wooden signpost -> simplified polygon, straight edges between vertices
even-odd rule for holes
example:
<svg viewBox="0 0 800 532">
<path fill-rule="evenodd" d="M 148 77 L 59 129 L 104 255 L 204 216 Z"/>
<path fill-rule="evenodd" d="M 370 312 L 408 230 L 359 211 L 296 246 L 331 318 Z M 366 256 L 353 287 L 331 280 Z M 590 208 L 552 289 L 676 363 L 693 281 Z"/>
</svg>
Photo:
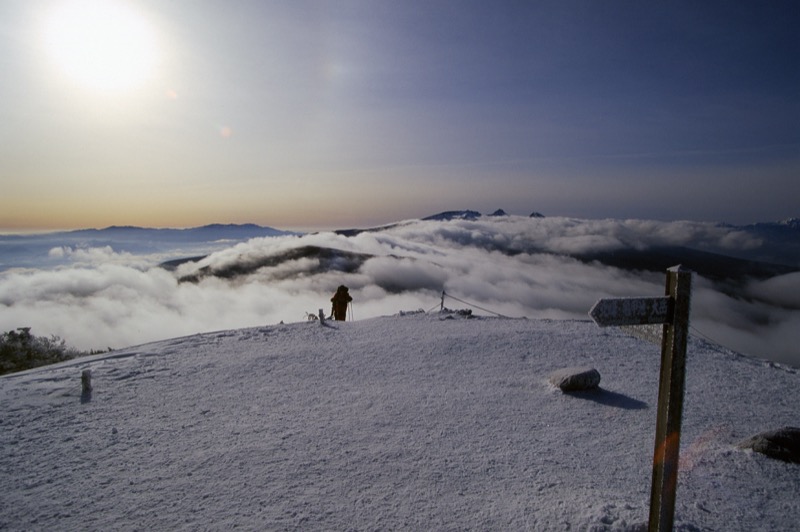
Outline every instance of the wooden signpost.
<svg viewBox="0 0 800 532">
<path fill-rule="evenodd" d="M 686 349 L 688 337 L 691 290 L 691 271 L 680 266 L 667 269 L 666 295 L 662 297 L 600 299 L 588 313 L 600 327 L 657 324 L 663 324 L 660 374 L 649 522 L 649 532 L 667 532 L 673 529 L 675 500 L 678 471 L 681 423 L 685 382 Z"/>
</svg>

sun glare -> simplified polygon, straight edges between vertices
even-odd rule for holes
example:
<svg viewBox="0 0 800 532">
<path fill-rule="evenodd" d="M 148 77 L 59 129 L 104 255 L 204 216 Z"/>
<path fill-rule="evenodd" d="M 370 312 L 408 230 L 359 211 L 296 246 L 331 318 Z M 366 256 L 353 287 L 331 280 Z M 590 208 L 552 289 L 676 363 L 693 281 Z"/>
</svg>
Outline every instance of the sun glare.
<svg viewBox="0 0 800 532">
<path fill-rule="evenodd" d="M 112 0 L 72 0 L 58 5 L 48 14 L 44 27 L 44 37 L 46 50 L 57 67 L 71 80 L 84 88 L 98 90 L 124 90 L 136 88 L 145 82 L 152 74 L 156 64 L 157 54 L 156 38 L 153 28 L 146 18 L 127 4 Z"/>
</svg>

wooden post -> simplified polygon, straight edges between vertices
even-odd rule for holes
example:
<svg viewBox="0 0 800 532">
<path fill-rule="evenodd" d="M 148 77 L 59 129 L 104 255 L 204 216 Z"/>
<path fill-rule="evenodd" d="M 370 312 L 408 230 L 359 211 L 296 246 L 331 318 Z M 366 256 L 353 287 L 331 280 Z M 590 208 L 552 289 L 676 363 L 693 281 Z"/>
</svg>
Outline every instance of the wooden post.
<svg viewBox="0 0 800 532">
<path fill-rule="evenodd" d="M 675 503 L 678 474 L 681 425 L 685 384 L 685 373 L 691 293 L 691 271 L 679 266 L 668 269 L 666 288 L 666 293 L 673 301 L 672 314 L 664 326 L 663 332 L 656 433 L 655 439 L 649 522 L 649 532 L 667 532 L 673 529 Z"/>
<path fill-rule="evenodd" d="M 662 297 L 644 298 L 622 298 L 600 299 L 588 313 L 600 327 L 663 324 L 662 345 L 656 430 L 651 491 L 649 532 L 670 532 L 673 527 L 679 460 L 681 424 L 685 383 L 685 372 L 691 293 L 691 271 L 678 265 L 667 270 L 666 295 Z"/>
</svg>

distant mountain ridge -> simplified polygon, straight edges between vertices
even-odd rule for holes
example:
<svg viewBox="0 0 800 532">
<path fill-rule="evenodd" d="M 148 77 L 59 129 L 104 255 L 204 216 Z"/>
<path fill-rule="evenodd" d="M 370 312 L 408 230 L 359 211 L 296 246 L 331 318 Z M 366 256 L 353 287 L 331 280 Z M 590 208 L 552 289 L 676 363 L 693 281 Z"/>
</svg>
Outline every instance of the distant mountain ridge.
<svg viewBox="0 0 800 532">
<path fill-rule="evenodd" d="M 479 219 L 484 216 L 495 217 L 500 217 L 509 216 L 507 212 L 502 209 L 498 209 L 491 214 L 485 215 L 477 211 L 468 209 L 464 210 L 455 210 L 445 211 L 419 219 L 422 221 L 443 221 L 466 220 L 474 221 Z M 361 233 L 368 232 L 378 232 L 393 228 L 403 222 L 399 222 L 381 226 L 361 229 L 361 228 L 338 229 L 332 232 L 344 236 L 354 236 Z M 530 214 L 530 218 L 545 218 L 541 213 L 535 211 Z"/>
<path fill-rule="evenodd" d="M 785 220 L 774 222 L 761 222 L 744 226 L 747 227 L 784 227 L 795 230 L 800 229 L 800 218 L 790 218 Z"/>
<path fill-rule="evenodd" d="M 249 223 L 245 224 L 222 224 L 217 223 L 191 228 L 150 228 L 134 226 L 111 226 L 100 229 L 83 229 L 58 233 L 54 234 L 75 237 L 97 238 L 108 237 L 113 238 L 128 237 L 134 237 L 138 238 L 147 236 L 185 241 L 200 241 L 256 238 L 288 235 L 297 233 Z"/>
<path fill-rule="evenodd" d="M 479 212 L 471 210 L 462 210 L 458 211 L 446 211 L 426 217 L 422 218 L 423 221 L 439 221 L 462 220 L 474 220 L 479 218 L 483 215 Z"/>
<path fill-rule="evenodd" d="M 498 209 L 489 214 L 483 214 L 477 211 L 467 209 L 465 210 L 457 210 L 445 211 L 422 218 L 423 221 L 440 221 L 463 220 L 475 220 L 484 216 L 495 217 L 508 216 L 508 213 L 502 209 Z M 542 218 L 545 216 L 540 213 L 535 211 L 529 215 L 533 218 Z"/>
</svg>

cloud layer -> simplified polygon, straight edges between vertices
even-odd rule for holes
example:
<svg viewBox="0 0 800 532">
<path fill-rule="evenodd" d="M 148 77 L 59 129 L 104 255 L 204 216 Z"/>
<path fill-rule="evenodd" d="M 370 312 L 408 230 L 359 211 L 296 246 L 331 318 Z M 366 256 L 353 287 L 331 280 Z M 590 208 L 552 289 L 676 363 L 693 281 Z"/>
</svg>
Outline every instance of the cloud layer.
<svg viewBox="0 0 800 532">
<path fill-rule="evenodd" d="M 757 251 L 762 242 L 753 234 L 729 227 L 692 222 L 662 222 L 552 218 L 534 219 L 514 216 L 444 222 L 404 222 L 386 230 L 346 236 L 330 233 L 253 239 L 211 254 L 199 262 L 183 264 L 174 272 L 156 267 L 152 257 L 115 252 L 107 247 L 76 250 L 54 247 L 54 254 L 71 260 L 71 265 L 52 270 L 19 270 L 0 273 L 0 330 L 30 326 L 35 334 L 56 334 L 82 349 L 115 348 L 198 332 L 304 320 L 307 313 L 330 312 L 330 297 L 339 283 L 350 286 L 356 319 L 420 309 L 438 309 L 442 291 L 462 301 L 446 298 L 446 307 L 467 308 L 463 302 L 509 317 L 584 319 L 594 302 L 601 297 L 662 295 L 664 290 L 664 272 L 637 272 L 581 261 L 564 255 L 668 245 L 686 246 L 709 251 Z M 692 331 L 736 350 L 780 362 L 800 365 L 796 347 L 800 322 L 800 274 L 792 273 L 766 280 L 751 280 L 738 293 L 722 292 L 711 282 L 698 276 L 693 286 Z M 245 263 L 264 265 L 230 278 L 196 275 Z M 312 253 L 288 253 L 299 248 L 335 250 L 324 258 Z M 179 282 L 180 278 L 194 276 L 198 282 Z"/>
</svg>

